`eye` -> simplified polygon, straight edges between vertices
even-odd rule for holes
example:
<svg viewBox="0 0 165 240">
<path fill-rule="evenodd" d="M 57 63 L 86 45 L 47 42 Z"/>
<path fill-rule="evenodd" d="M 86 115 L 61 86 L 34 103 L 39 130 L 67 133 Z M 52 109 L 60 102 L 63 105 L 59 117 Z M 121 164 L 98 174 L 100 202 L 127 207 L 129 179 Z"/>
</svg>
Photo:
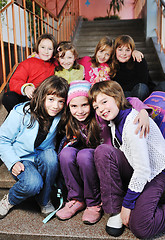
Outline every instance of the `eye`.
<svg viewBox="0 0 165 240">
<path fill-rule="evenodd" d="M 59 103 L 61 104 L 65 104 L 65 101 L 64 100 L 60 100 Z"/>
</svg>

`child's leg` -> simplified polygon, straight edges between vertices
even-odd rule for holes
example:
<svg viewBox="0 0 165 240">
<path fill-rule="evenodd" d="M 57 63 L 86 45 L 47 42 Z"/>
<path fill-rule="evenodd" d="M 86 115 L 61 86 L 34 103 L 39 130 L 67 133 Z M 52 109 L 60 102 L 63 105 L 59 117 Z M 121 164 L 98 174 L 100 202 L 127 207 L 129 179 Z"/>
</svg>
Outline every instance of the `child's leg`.
<svg viewBox="0 0 165 240">
<path fill-rule="evenodd" d="M 87 206 L 89 207 L 98 205 L 101 203 L 100 188 L 99 183 L 99 179 L 97 174 L 96 169 L 94 162 L 94 149 L 93 149 L 85 148 L 87 149 L 80 150 L 77 154 L 77 163 L 79 167 L 79 170 L 81 178 L 83 182 L 84 190 L 84 198 Z"/>
<path fill-rule="evenodd" d="M 75 148 L 71 147 L 67 147 L 63 149 L 62 150 L 59 155 L 60 164 L 62 173 L 65 180 L 65 183 L 68 190 L 68 200 L 72 200 L 73 199 L 77 200 L 81 202 L 84 201 L 83 184 L 83 182 L 80 175 L 79 168 L 77 164 L 77 152 L 80 151 Z"/>
<path fill-rule="evenodd" d="M 97 171 L 100 181 L 101 199 L 103 204 L 103 208 L 105 212 L 111 214 L 115 214 L 120 213 L 124 195 L 125 195 L 127 190 L 128 184 L 133 172 L 132 168 L 129 164 L 124 155 L 120 150 L 114 148 L 113 146 L 105 144 L 102 144 L 96 148 L 94 158 Z"/>
<path fill-rule="evenodd" d="M 149 96 L 149 89 L 147 85 L 143 83 L 138 83 L 138 84 L 134 86 L 134 87 L 131 91 L 131 96 L 133 97 L 137 97 L 142 101 Z"/>
<path fill-rule="evenodd" d="M 59 170 L 59 166 L 58 162 L 57 153 L 52 149 L 48 149 L 46 150 L 41 152 L 35 160 L 35 163 L 37 167 L 37 169 L 41 176 L 43 180 L 43 187 L 38 196 L 37 195 L 37 200 L 40 205 L 43 206 L 47 205 L 50 199 L 50 195 L 52 190 L 52 187 L 55 183 L 56 178 Z"/>
<path fill-rule="evenodd" d="M 40 192 L 43 186 L 43 182 L 42 178 L 40 174 L 36 168 L 34 163 L 30 161 L 23 161 L 22 163 L 24 164 L 25 168 L 26 169 L 17 176 L 17 181 L 9 191 L 9 197 L 8 199 L 10 204 L 15 205 L 19 204 L 20 203 L 30 197 L 34 196 Z"/>
<path fill-rule="evenodd" d="M 150 238 L 164 231 L 165 231 L 165 200 L 162 206 L 159 202 L 159 201 L 165 189 L 165 174 L 162 173 L 157 176 L 150 182 L 146 185 L 143 191 L 139 197 L 136 201 L 136 203 L 135 207 L 131 212 L 130 220 L 129 222 L 129 226 L 131 230 L 135 235 L 136 237 L 141 238 Z"/>
</svg>

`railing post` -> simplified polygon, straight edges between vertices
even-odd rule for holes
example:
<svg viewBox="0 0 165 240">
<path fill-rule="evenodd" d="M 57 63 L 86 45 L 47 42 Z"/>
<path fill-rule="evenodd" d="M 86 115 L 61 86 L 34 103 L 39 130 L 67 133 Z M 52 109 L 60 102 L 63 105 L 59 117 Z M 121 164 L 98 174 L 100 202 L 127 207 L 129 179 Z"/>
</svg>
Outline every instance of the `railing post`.
<svg viewBox="0 0 165 240">
<path fill-rule="evenodd" d="M 13 26 L 13 30 L 14 44 L 14 54 L 15 64 L 19 63 L 18 62 L 18 56 L 17 49 L 17 45 L 16 42 L 17 44 L 16 37 L 16 32 L 15 25 L 16 27 L 15 22 L 15 17 L 14 8 L 14 4 L 12 4 L 12 16 Z"/>
<path fill-rule="evenodd" d="M 26 58 L 27 58 L 29 54 L 28 43 L 27 28 L 26 13 L 26 4 L 25 0 L 23 0 L 24 13 L 24 17 L 25 31 L 25 43 L 26 47 L 25 45 L 26 51 Z"/>
</svg>

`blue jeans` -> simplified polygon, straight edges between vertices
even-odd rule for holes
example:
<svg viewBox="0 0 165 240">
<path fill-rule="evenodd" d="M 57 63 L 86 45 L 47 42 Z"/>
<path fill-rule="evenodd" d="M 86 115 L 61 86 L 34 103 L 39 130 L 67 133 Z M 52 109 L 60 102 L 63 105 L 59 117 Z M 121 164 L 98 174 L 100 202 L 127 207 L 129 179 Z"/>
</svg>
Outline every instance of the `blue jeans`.
<svg viewBox="0 0 165 240">
<path fill-rule="evenodd" d="M 125 91 L 124 94 L 125 92 L 125 97 L 137 97 L 142 101 L 148 97 L 149 95 L 149 89 L 147 85 L 143 83 L 137 83 L 139 84 L 135 85 L 131 91 Z"/>
<path fill-rule="evenodd" d="M 19 174 L 16 178 L 13 176 L 16 180 L 17 181 L 9 191 L 9 200 L 10 204 L 15 205 L 19 204 L 20 203 L 30 197 L 35 196 L 36 196 L 37 201 L 40 205 L 45 206 L 48 202 L 50 200 L 50 196 L 52 188 L 52 187 L 55 183 L 59 168 L 58 160 L 56 152 L 52 149 L 48 149 L 43 151 L 42 151 L 38 154 L 33 162 L 27 160 L 21 162 L 25 165 L 25 170 Z"/>
</svg>

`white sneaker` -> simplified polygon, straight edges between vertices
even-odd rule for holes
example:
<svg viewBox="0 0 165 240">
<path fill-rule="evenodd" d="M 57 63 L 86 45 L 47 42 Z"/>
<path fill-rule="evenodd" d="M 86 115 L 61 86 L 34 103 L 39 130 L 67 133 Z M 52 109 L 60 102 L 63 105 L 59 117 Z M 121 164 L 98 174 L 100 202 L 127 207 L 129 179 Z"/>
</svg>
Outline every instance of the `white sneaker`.
<svg viewBox="0 0 165 240">
<path fill-rule="evenodd" d="M 119 214 L 113 215 L 109 218 L 106 226 L 106 232 L 110 235 L 116 237 L 120 236 L 123 232 L 124 230 L 124 226 L 122 222 L 122 220 L 120 216 L 120 212 Z"/>
<path fill-rule="evenodd" d="M 6 216 L 9 211 L 14 205 L 11 205 L 8 200 L 8 193 L 7 196 L 6 194 L 0 202 L 0 218 L 2 218 Z"/>
<path fill-rule="evenodd" d="M 43 206 L 39 206 L 41 207 L 41 213 L 45 215 L 47 215 L 52 212 L 56 210 L 55 209 L 50 200 L 47 204 L 48 205 Z"/>
</svg>

